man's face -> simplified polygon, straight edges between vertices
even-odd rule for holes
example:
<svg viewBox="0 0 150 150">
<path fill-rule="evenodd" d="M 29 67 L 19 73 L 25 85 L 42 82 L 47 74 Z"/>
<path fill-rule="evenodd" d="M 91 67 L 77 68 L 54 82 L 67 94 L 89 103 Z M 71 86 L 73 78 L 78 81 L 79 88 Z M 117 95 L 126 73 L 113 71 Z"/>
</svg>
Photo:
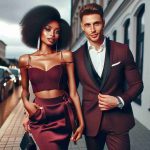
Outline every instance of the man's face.
<svg viewBox="0 0 150 150">
<path fill-rule="evenodd" d="M 81 22 L 81 27 L 89 41 L 94 42 L 98 42 L 103 36 L 104 21 L 99 14 L 91 14 L 87 15 L 84 15 Z"/>
</svg>

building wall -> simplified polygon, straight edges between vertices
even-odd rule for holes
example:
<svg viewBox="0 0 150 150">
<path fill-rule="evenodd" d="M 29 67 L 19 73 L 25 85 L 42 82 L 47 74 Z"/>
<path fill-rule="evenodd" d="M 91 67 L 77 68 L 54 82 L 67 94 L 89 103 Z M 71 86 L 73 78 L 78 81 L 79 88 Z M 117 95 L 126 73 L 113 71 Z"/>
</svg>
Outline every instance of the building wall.
<svg viewBox="0 0 150 150">
<path fill-rule="evenodd" d="M 135 59 L 136 57 L 136 22 L 137 24 L 136 16 L 136 12 L 141 5 L 145 3 L 144 23 L 145 23 L 144 44 L 143 73 L 144 91 L 143 91 L 141 99 L 142 101 L 141 105 L 136 104 L 138 103 L 132 102 L 132 103 L 134 115 L 136 119 L 149 129 L 150 129 L 150 121 L 149 117 L 150 115 L 150 111 L 148 110 L 150 107 L 150 91 L 149 93 L 150 85 L 150 77 L 149 79 L 150 69 L 149 63 L 150 49 L 149 51 L 150 43 L 149 39 L 150 31 L 150 22 L 149 18 L 150 10 L 150 1 L 148 0 L 100 0 L 95 2 L 102 4 L 104 9 L 105 23 L 105 35 L 110 37 L 112 40 L 113 36 L 112 37 L 113 33 L 116 29 L 117 34 L 116 39 L 116 41 L 123 43 L 124 43 L 124 29 L 123 25 L 127 19 L 130 19 L 129 36 L 130 41 L 129 46 L 134 56 Z M 83 33 L 78 31 L 79 26 L 72 26 L 73 30 L 74 40 L 72 43 L 72 49 L 75 50 L 83 44 L 86 40 L 86 39 Z M 72 20 L 75 24 L 77 23 L 74 18 L 77 17 L 78 9 L 77 8 L 76 12 L 72 15 Z M 79 3 L 78 8 L 82 5 L 80 0 Z"/>
<path fill-rule="evenodd" d="M 129 46 L 134 56 L 135 59 L 136 55 L 136 18 L 135 14 L 139 7 L 143 4 L 145 4 L 145 9 L 144 18 L 145 26 L 144 45 L 144 55 L 143 70 L 143 74 L 144 90 L 142 94 L 142 103 L 143 104 L 139 105 L 133 102 L 132 104 L 133 108 L 133 111 L 136 118 L 138 120 L 149 129 L 150 129 L 150 120 L 148 119 L 150 115 L 150 111 L 148 110 L 150 107 L 150 95 L 149 91 L 150 85 L 150 80 L 149 76 L 150 72 L 150 68 L 148 63 L 150 54 L 149 47 L 150 45 L 149 40 L 150 28 L 149 30 L 150 24 L 148 14 L 150 14 L 150 10 L 149 9 L 150 5 L 150 1 L 148 0 L 128 0 L 122 1 L 124 0 L 119 0 L 114 4 L 106 15 L 105 18 L 106 22 L 105 35 L 110 36 L 108 37 L 112 38 L 112 34 L 115 29 L 117 32 L 117 37 L 116 41 L 123 43 L 124 41 L 124 34 L 123 25 L 125 21 L 129 18 L 130 20 L 130 25 L 129 36 L 130 42 Z"/>
<path fill-rule="evenodd" d="M 5 55 L 5 50 L 6 44 L 2 41 L 0 39 L 0 57 L 3 57 L 4 59 Z"/>
</svg>

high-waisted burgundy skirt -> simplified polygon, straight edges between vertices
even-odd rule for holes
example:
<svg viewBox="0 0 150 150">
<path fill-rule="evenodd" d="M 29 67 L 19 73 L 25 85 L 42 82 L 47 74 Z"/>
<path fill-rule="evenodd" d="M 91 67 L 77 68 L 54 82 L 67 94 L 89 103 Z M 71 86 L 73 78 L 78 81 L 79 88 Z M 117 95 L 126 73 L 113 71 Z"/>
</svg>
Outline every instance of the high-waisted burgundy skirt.
<svg viewBox="0 0 150 150">
<path fill-rule="evenodd" d="M 33 115 L 29 117 L 29 122 L 31 130 L 31 132 L 40 150 L 67 150 L 68 148 L 69 143 L 72 131 L 71 124 L 69 120 L 69 116 L 70 114 L 66 109 L 67 102 L 65 101 L 64 100 L 64 96 L 65 95 L 54 98 L 44 99 L 38 98 L 36 97 L 34 101 L 34 103 L 35 103 L 42 107 L 44 109 L 37 109 L 37 110 Z"/>
</svg>

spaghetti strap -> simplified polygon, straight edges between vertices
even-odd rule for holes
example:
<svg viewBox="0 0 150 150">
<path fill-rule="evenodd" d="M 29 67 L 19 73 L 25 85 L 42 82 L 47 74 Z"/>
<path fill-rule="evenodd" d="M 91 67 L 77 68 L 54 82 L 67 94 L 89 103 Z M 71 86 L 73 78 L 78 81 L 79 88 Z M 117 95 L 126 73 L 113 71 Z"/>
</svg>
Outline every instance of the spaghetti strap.
<svg viewBox="0 0 150 150">
<path fill-rule="evenodd" d="M 64 63 L 65 63 L 62 52 L 62 50 L 60 51 L 61 55 L 61 62 Z"/>
<path fill-rule="evenodd" d="M 31 65 L 30 61 L 31 62 L 30 54 L 28 54 L 28 62 L 27 66 L 30 67 Z"/>
<path fill-rule="evenodd" d="M 62 52 L 63 51 L 60 51 L 61 55 L 61 61 L 64 65 L 64 62 L 66 64 L 71 63 L 75 63 L 73 61 L 67 62 L 65 62 Z"/>
</svg>

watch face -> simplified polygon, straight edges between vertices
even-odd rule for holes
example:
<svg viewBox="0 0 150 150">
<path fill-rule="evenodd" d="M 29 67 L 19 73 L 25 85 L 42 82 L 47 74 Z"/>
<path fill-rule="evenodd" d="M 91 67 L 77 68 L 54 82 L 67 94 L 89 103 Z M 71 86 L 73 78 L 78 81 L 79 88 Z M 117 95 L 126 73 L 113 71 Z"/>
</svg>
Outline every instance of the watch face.
<svg viewBox="0 0 150 150">
<path fill-rule="evenodd" d="M 123 104 L 119 98 L 118 99 L 118 103 L 119 101 L 118 108 L 122 108 L 123 106 Z"/>
<path fill-rule="evenodd" d="M 121 108 L 123 107 L 123 104 L 120 102 L 119 101 L 118 107 Z"/>
<path fill-rule="evenodd" d="M 120 109 L 122 106 L 121 102 L 118 106 Z"/>
</svg>

